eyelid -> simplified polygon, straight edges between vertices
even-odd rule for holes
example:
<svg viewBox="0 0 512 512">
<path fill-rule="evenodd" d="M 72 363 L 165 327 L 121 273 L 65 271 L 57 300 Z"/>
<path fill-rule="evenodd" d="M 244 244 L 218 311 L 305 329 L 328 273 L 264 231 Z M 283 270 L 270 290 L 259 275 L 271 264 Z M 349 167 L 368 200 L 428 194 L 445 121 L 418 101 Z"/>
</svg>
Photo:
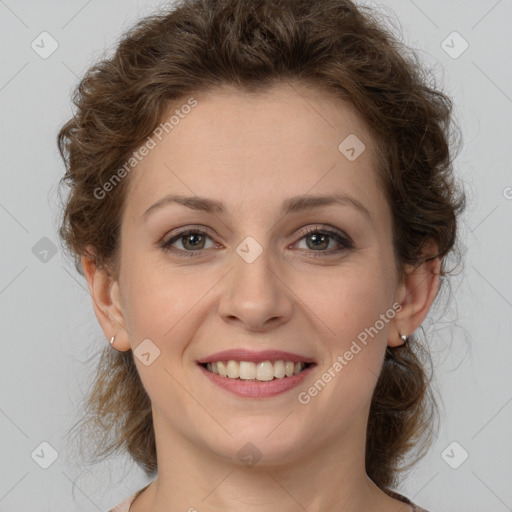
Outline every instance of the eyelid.
<svg viewBox="0 0 512 512">
<path fill-rule="evenodd" d="M 300 239 L 309 234 L 318 233 L 316 232 L 324 233 L 329 235 L 338 237 L 352 247 L 354 244 L 350 236 L 343 231 L 337 228 L 328 225 L 322 224 L 316 224 L 312 225 L 308 225 L 306 228 L 299 230 L 297 236 L 300 236 Z"/>
<path fill-rule="evenodd" d="M 167 239 L 167 242 L 175 238 L 185 234 L 189 232 L 196 232 L 204 234 L 211 237 L 215 237 L 217 235 L 211 229 L 205 226 L 201 225 L 190 225 L 181 227 L 166 233 L 162 238 L 162 240 Z M 165 241 L 162 243 L 166 243 Z"/>
</svg>

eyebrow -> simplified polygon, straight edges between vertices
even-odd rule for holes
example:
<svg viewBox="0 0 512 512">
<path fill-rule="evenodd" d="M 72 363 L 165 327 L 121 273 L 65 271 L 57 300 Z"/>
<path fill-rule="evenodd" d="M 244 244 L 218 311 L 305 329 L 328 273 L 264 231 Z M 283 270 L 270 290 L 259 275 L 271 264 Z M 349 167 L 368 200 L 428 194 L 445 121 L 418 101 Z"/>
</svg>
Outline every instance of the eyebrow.
<svg viewBox="0 0 512 512">
<path fill-rule="evenodd" d="M 353 207 L 368 218 L 369 222 L 373 222 L 372 216 L 367 208 L 358 200 L 346 194 L 341 194 L 295 196 L 287 199 L 282 203 L 281 214 L 284 215 L 294 213 L 301 211 L 334 204 L 339 204 Z M 211 213 L 225 214 L 226 210 L 222 202 L 207 198 L 198 196 L 167 195 L 148 208 L 141 216 L 145 219 L 153 212 L 162 208 L 170 204 L 180 204 L 193 210 Z"/>
</svg>

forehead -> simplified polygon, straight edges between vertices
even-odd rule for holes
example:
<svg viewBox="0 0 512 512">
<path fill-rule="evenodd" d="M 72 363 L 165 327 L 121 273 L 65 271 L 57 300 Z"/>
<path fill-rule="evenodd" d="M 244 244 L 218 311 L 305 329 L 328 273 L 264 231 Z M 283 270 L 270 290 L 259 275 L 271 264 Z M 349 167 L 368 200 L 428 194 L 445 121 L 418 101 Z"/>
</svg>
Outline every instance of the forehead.
<svg viewBox="0 0 512 512">
<path fill-rule="evenodd" d="M 226 86 L 205 93 L 191 95 L 197 104 L 192 108 L 179 108 L 191 102 L 188 96 L 174 103 L 162 118 L 163 124 L 174 115 L 173 125 L 169 123 L 161 138 L 152 137 L 156 144 L 132 171 L 125 206 L 131 213 L 140 215 L 151 203 L 167 194 L 176 193 L 216 198 L 224 202 L 239 205 L 245 204 L 249 198 L 255 205 L 271 207 L 274 199 L 280 207 L 283 197 L 312 193 L 349 192 L 378 210 L 383 194 L 377 177 L 375 145 L 363 121 L 353 107 L 325 91 L 303 85 L 286 83 L 274 86 L 263 92 L 246 92 Z"/>
</svg>

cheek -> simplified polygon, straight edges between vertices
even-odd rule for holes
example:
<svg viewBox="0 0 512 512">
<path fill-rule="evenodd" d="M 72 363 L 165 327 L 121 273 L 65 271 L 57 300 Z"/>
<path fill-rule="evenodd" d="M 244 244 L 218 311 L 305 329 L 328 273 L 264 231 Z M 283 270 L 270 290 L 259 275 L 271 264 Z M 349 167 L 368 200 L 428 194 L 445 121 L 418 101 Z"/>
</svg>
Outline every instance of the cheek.
<svg viewBox="0 0 512 512">
<path fill-rule="evenodd" d="M 123 304 L 126 320 L 132 340 L 132 346 L 136 345 L 146 338 L 150 339 L 163 351 L 171 353 L 174 358 L 182 352 L 204 318 L 205 310 L 214 295 L 212 288 L 222 277 L 222 272 L 209 271 L 201 272 L 194 268 L 172 267 L 164 261 L 156 259 L 152 260 L 147 255 L 135 255 L 126 263 L 123 269 L 124 274 L 122 279 L 124 300 Z"/>
<path fill-rule="evenodd" d="M 394 291 L 391 280 L 385 276 L 389 274 L 389 268 L 386 272 L 377 265 L 352 265 L 345 267 L 341 267 L 336 271 L 315 275 L 314 279 L 301 277 L 296 283 L 295 291 L 300 300 L 307 306 L 306 310 L 309 317 L 316 318 L 316 322 L 322 326 L 322 330 L 328 339 L 332 339 L 334 343 L 343 345 L 351 340 L 356 338 L 359 333 L 374 325 L 381 315 L 391 308 Z"/>
<path fill-rule="evenodd" d="M 367 274 L 356 275 L 351 272 L 349 276 L 332 277 L 329 281 L 328 292 L 309 292 L 315 315 L 321 319 L 315 322 L 322 331 L 318 337 L 318 344 L 324 346 L 325 358 L 319 368 L 315 380 L 309 388 L 302 389 L 301 402 L 313 404 L 311 410 L 320 418 L 325 407 L 329 408 L 329 421 L 342 425 L 369 406 L 381 369 L 385 351 L 389 323 L 395 315 L 382 281 L 378 281 L 378 275 Z"/>
<path fill-rule="evenodd" d="M 316 323 L 319 342 L 325 351 L 326 358 L 322 363 L 318 377 L 324 382 L 329 382 L 322 394 L 325 400 L 340 405 L 339 414 L 343 415 L 342 411 L 354 411 L 370 401 L 381 367 L 386 347 L 389 325 L 395 315 L 393 304 L 394 291 L 389 269 L 385 271 L 376 261 L 375 265 L 355 266 L 342 268 L 328 276 L 315 278 L 315 287 L 308 286 L 305 281 L 298 295 L 304 298 L 307 314 Z M 332 409 L 335 417 L 338 409 Z M 318 387 L 322 389 L 321 382 Z"/>
</svg>

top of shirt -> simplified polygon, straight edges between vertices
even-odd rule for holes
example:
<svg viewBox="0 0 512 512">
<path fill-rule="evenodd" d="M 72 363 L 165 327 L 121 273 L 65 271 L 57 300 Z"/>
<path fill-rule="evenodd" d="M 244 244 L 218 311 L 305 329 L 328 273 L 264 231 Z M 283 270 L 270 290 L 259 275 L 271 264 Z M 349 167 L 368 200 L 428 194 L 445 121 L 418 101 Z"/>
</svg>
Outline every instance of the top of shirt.
<svg viewBox="0 0 512 512">
<path fill-rule="evenodd" d="M 147 484 L 146 486 L 134 493 L 134 494 L 124 501 L 110 510 L 108 512 L 129 512 L 130 507 L 135 498 L 143 492 L 151 484 Z M 414 512 L 428 512 L 427 510 L 422 508 L 418 506 L 412 502 L 406 497 L 394 491 L 390 490 L 384 490 L 388 495 L 411 506 Z"/>
</svg>

